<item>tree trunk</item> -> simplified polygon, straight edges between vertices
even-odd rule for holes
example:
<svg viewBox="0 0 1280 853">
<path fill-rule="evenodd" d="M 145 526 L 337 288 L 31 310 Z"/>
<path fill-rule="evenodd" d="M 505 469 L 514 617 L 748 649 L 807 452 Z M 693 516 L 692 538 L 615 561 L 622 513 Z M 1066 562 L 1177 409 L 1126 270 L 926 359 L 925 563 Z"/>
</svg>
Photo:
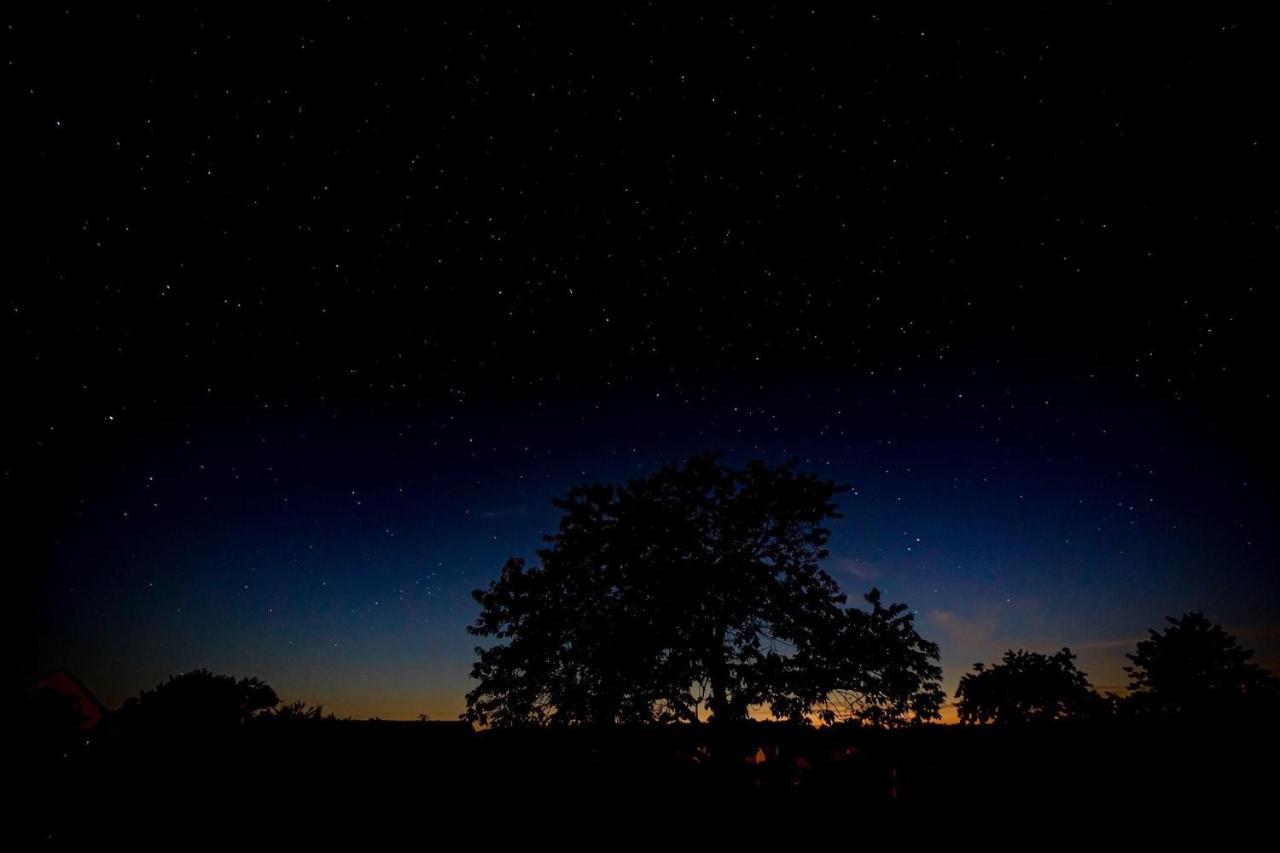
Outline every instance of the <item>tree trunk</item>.
<svg viewBox="0 0 1280 853">
<path fill-rule="evenodd" d="M 706 658 L 706 666 L 710 682 L 711 694 L 710 705 L 714 722 L 722 724 L 728 722 L 732 715 L 729 694 L 729 668 L 724 651 L 726 629 L 717 627 L 714 634 L 713 643 Z"/>
<path fill-rule="evenodd" d="M 711 696 L 709 705 L 713 715 L 713 722 L 722 723 L 728 720 L 729 712 L 729 703 L 724 683 L 725 675 L 713 671 L 711 675 Z"/>
</svg>

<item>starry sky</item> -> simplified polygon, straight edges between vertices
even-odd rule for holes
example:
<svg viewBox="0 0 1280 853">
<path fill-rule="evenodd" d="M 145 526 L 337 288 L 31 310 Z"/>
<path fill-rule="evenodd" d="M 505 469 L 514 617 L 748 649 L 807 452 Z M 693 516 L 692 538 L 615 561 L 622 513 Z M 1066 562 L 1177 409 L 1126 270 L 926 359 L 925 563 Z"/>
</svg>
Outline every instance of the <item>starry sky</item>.
<svg viewBox="0 0 1280 853">
<path fill-rule="evenodd" d="M 781 5 L 734 13 L 657 5 L 570 13 L 487 7 L 440 14 L 327 3 L 275 14 L 166 3 L 140 9 L 35 5 L 2 13 L 5 111 L 4 467 L 9 623 L 19 625 L 22 673 L 67 666 L 110 704 L 194 666 L 265 678 L 285 699 L 306 698 L 342 715 L 450 718 L 462 711 L 474 641 L 463 629 L 478 613 L 469 591 L 494 579 L 508 554 L 529 556 L 558 519 L 550 502 L 578 481 L 621 481 L 706 449 L 801 466 L 847 484 L 826 568 L 854 598 L 874 584 L 917 610 L 920 633 L 940 643 L 949 692 L 969 665 L 1012 648 L 1074 648 L 1096 687 L 1122 688 L 1124 652 L 1167 615 L 1200 608 L 1275 668 L 1280 657 L 1274 340 L 1278 230 L 1274 41 L 1260 21 L 1218 6 L 1169 21 L 1104 3 L 977 17 Z"/>
</svg>

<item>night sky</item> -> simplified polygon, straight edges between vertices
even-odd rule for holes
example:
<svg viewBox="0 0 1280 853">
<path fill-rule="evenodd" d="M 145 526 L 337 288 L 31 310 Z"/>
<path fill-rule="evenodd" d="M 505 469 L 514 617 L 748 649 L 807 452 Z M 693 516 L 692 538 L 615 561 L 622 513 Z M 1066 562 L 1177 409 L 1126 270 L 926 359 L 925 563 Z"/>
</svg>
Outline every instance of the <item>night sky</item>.
<svg viewBox="0 0 1280 853">
<path fill-rule="evenodd" d="M 801 466 L 847 484 L 826 567 L 853 599 L 873 585 L 917 610 L 920 633 L 941 644 L 948 691 L 971 664 L 1014 648 L 1073 648 L 1096 688 L 1122 688 L 1124 652 L 1168 615 L 1203 609 L 1276 670 L 1280 652 L 1276 360 L 1278 203 L 1274 28 L 1213 6 L 1171 21 L 1108 5 L 1064 4 L 1059 12 L 951 18 L 791 7 L 706 15 L 679 5 L 573 15 L 493 8 L 437 16 L 323 3 L 277 16 L 171 4 L 145 9 L 36 5 L 4 12 L 4 465 L 9 623 L 21 626 L 20 670 L 28 676 L 67 666 L 110 705 L 191 667 L 265 678 L 282 695 L 355 716 L 452 718 L 462 710 L 474 642 L 463 630 L 479 611 L 469 592 L 495 578 L 507 555 L 529 556 L 559 518 L 550 502 L 578 481 L 620 481 L 707 449 Z"/>
</svg>

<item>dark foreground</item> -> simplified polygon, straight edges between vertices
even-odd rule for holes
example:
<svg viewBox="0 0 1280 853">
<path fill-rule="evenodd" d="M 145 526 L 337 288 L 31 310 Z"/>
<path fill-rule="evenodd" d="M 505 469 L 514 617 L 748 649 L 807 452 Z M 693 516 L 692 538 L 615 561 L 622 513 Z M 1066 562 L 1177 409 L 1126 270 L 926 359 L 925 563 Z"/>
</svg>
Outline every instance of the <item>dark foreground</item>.
<svg viewBox="0 0 1280 853">
<path fill-rule="evenodd" d="M 693 726 L 611 731 L 472 732 L 460 724 L 317 720 L 250 725 L 232 735 L 198 740 L 179 732 L 142 738 L 104 737 L 64 756 L 20 767 L 15 834 L 28 839 L 182 849 L 216 842 L 244 847 L 300 841 L 372 841 L 441 842 L 455 830 L 496 832 L 581 827 L 614 820 L 649 823 L 692 817 L 744 826 L 790 821 L 798 829 L 869 818 L 919 821 L 950 814 L 1043 816 L 1069 822 L 1121 815 L 1156 828 L 1220 831 L 1224 826 L 1268 825 L 1276 807 L 1277 741 L 1269 722 L 1211 726 L 1144 722 L 1066 723 L 1020 730 L 934 726 L 889 732 L 850 728 L 821 730 L 755 723 L 724 732 Z"/>
</svg>

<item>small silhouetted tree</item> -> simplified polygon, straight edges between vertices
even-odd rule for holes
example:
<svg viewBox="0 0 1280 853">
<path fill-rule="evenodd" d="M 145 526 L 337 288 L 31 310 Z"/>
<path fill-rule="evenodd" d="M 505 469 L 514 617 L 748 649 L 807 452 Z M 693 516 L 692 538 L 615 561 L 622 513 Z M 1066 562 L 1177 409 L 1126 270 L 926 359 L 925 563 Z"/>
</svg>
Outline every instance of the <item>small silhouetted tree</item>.
<svg viewBox="0 0 1280 853">
<path fill-rule="evenodd" d="M 838 517 L 833 497 L 840 487 L 786 465 L 772 468 L 758 461 L 733 470 L 710 453 L 622 485 L 582 484 L 554 504 L 564 512 L 557 533 L 547 536 L 536 567 L 512 557 L 489 588 L 473 593 L 482 610 L 469 632 L 500 641 L 478 649 L 472 676 L 480 683 L 467 696 L 466 719 L 489 725 L 695 721 L 705 707 L 716 721 L 742 719 L 752 706 L 767 706 L 776 717 L 837 719 L 842 716 L 883 723 L 936 717 L 941 701 L 937 647 L 916 634 L 912 615 L 902 604 L 882 605 L 876 590 L 866 597 L 872 611 L 845 607 L 846 597 L 818 563 L 827 556 L 827 519 Z"/>
<path fill-rule="evenodd" d="M 1180 618 L 1166 617 L 1169 626 L 1160 631 L 1150 630 L 1150 637 L 1138 643 L 1136 652 L 1125 655 L 1134 665 L 1125 667 L 1130 676 L 1131 703 L 1140 712 L 1168 715 L 1233 715 L 1241 712 L 1280 709 L 1280 680 L 1251 661 L 1253 651 L 1241 647 L 1236 638 L 1198 612 L 1188 612 Z"/>
<path fill-rule="evenodd" d="M 267 709 L 254 718 L 266 721 L 288 723 L 305 723 L 325 721 L 333 721 L 337 719 L 333 713 L 324 714 L 322 705 L 311 705 L 301 699 L 291 703 L 280 704 L 273 709 Z"/>
<path fill-rule="evenodd" d="M 238 680 L 232 676 L 215 674 L 205 669 L 201 669 L 174 676 L 152 689 L 144 691 L 137 697 L 127 700 L 118 715 L 121 727 L 127 731 L 147 732 L 172 731 L 214 732 L 234 730 L 256 714 L 277 705 L 279 700 L 273 688 L 256 678 L 242 678 Z"/>
<path fill-rule="evenodd" d="M 975 662 L 972 672 L 962 675 L 956 693 L 958 718 L 965 723 L 987 723 L 1018 724 L 1100 712 L 1104 704 L 1091 687 L 1085 674 L 1076 668 L 1074 655 L 1068 647 L 1052 655 L 1023 651 L 1008 650 L 1000 663 L 989 666 Z"/>
</svg>

